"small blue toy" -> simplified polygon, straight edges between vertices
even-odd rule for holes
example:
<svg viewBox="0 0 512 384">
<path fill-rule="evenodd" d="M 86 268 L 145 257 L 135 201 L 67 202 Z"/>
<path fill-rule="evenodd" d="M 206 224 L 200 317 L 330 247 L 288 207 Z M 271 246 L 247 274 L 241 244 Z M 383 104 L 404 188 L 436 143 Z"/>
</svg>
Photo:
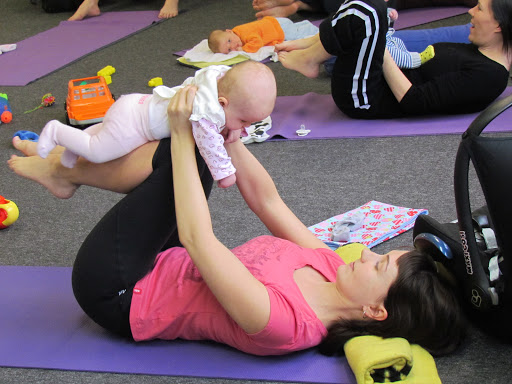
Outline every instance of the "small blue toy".
<svg viewBox="0 0 512 384">
<path fill-rule="evenodd" d="M 22 140 L 27 140 L 35 142 L 37 142 L 39 138 L 39 135 L 33 132 L 24 130 L 19 130 L 21 131 L 17 131 L 13 136 L 13 138 L 17 136 Z"/>
<path fill-rule="evenodd" d="M 7 94 L 3 93 L 0 93 L 0 119 L 2 123 L 10 123 L 12 120 L 12 112 L 9 101 L 8 100 Z"/>
</svg>

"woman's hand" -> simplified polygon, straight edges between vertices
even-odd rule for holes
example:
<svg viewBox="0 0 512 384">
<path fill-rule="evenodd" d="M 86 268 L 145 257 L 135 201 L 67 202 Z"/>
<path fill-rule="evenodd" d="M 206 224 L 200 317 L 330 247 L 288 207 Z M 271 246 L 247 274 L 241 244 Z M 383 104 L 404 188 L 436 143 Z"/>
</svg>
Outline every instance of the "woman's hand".
<svg viewBox="0 0 512 384">
<path fill-rule="evenodd" d="M 301 49 L 305 49 L 320 41 L 319 34 L 302 39 L 285 41 L 283 43 L 277 44 L 274 47 L 276 52 L 280 52 L 283 51 L 288 52 Z"/>
<path fill-rule="evenodd" d="M 173 136 L 185 133 L 192 135 L 191 126 L 189 119 L 192 112 L 194 99 L 198 87 L 189 85 L 177 91 L 176 93 L 171 99 L 168 105 L 167 111 L 170 123 L 171 136 Z"/>
</svg>

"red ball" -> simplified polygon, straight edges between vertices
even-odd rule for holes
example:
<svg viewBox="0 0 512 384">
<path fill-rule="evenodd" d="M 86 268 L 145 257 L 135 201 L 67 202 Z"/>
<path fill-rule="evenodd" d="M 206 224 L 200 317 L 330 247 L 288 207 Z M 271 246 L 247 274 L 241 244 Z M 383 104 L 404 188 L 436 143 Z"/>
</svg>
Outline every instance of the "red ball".
<svg viewBox="0 0 512 384">
<path fill-rule="evenodd" d="M 10 123 L 12 120 L 12 113 L 9 111 L 5 111 L 1 113 L 1 118 L 0 118 L 3 123 Z"/>
</svg>

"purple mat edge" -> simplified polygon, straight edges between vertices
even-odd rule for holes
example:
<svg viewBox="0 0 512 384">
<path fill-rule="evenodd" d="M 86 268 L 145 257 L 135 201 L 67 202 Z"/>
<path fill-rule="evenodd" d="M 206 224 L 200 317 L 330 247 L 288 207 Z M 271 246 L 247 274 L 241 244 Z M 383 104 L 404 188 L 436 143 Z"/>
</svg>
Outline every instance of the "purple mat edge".
<svg viewBox="0 0 512 384">
<path fill-rule="evenodd" d="M 271 137 L 266 141 L 355 138 L 413 136 L 459 134 L 464 132 L 479 113 L 459 115 L 443 115 L 390 119 L 363 120 L 351 119 L 338 110 L 330 96 L 313 93 L 297 96 L 278 96 L 276 106 L 272 115 L 272 127 L 267 133 Z M 512 108 L 499 115 L 484 132 L 507 132 L 512 131 L 512 127 L 506 128 L 503 124 L 508 116 L 511 121 Z M 303 122 L 306 129 L 311 129 L 311 133 L 306 136 L 298 136 L 295 132 Z M 508 86 L 498 100 L 512 94 L 512 86 Z M 320 109 L 323 115 L 318 118 L 314 116 Z M 312 109 L 312 113 L 308 115 L 308 109 Z M 321 104 L 321 109 L 317 108 Z"/>
<path fill-rule="evenodd" d="M 440 6 L 438 7 L 431 7 L 407 9 L 398 12 L 399 16 L 394 25 L 396 30 L 417 26 L 431 22 L 448 18 L 466 13 L 470 8 L 463 6 Z"/>
<path fill-rule="evenodd" d="M 30 70 L 31 74 L 20 74 L 18 79 L 12 76 L 4 77 L 0 76 L 0 86 L 25 86 L 75 62 L 88 55 L 98 51 L 112 44 L 116 43 L 166 20 L 158 18 L 158 11 L 126 11 L 124 12 L 106 12 L 97 17 L 89 18 L 79 22 L 66 21 L 62 21 L 55 27 L 25 39 L 17 43 L 18 46 L 16 50 L 0 56 L 0 65 L 7 69 L 7 73 L 11 73 L 10 68 L 16 67 L 18 60 L 24 61 L 24 68 Z M 104 41 L 97 43 L 92 38 L 89 43 L 86 49 L 83 44 L 75 44 L 67 47 L 66 51 L 61 51 L 61 63 L 55 63 L 55 56 L 53 51 L 38 50 L 38 54 L 42 57 L 29 55 L 30 60 L 26 61 L 23 57 L 25 53 L 24 48 L 31 49 L 31 45 L 39 39 L 48 40 L 55 44 L 55 40 L 53 37 L 49 38 L 54 32 L 63 28 L 89 29 L 89 35 L 91 29 L 90 24 L 93 25 L 106 20 L 105 25 L 113 29 L 115 23 L 111 23 L 112 19 L 118 21 L 119 16 L 126 16 L 132 18 L 134 15 L 139 16 L 137 22 L 140 26 L 130 31 L 130 25 L 125 26 L 127 33 L 120 32 L 118 28 L 115 28 L 117 36 L 109 38 L 109 34 L 102 34 Z M 51 62 L 48 69 L 43 69 L 45 60 Z M 65 36 L 77 36 L 69 33 Z M 140 15 L 144 16 L 142 21 Z"/>
<path fill-rule="evenodd" d="M 81 311 L 72 294 L 70 281 L 71 267 L 36 267 L 0 266 L 0 288 L 9 293 L 0 299 L 0 304 L 4 311 L 12 316 L 0 316 L 0 366 L 7 367 L 55 369 L 63 370 L 199 377 L 258 380 L 291 381 L 314 383 L 330 383 L 355 384 L 354 378 L 345 358 L 331 358 L 319 355 L 315 349 L 281 357 L 263 357 L 251 356 L 219 344 L 182 341 L 155 341 L 140 343 L 129 342 L 112 336 L 95 324 Z"/>
</svg>

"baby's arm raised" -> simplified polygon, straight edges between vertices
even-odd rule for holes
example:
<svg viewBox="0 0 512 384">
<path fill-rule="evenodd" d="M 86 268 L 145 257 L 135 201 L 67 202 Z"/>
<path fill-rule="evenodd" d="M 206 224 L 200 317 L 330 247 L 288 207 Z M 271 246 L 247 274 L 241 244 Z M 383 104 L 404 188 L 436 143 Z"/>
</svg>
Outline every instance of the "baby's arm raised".
<svg viewBox="0 0 512 384">
<path fill-rule="evenodd" d="M 193 121 L 192 126 L 193 135 L 197 146 L 211 173 L 214 180 L 218 181 L 218 186 L 222 188 L 226 188 L 234 184 L 236 180 L 235 174 L 236 170 L 232 163 L 230 158 L 224 146 L 224 137 L 218 132 L 218 128 L 212 123 L 202 118 L 199 122 Z"/>
</svg>

